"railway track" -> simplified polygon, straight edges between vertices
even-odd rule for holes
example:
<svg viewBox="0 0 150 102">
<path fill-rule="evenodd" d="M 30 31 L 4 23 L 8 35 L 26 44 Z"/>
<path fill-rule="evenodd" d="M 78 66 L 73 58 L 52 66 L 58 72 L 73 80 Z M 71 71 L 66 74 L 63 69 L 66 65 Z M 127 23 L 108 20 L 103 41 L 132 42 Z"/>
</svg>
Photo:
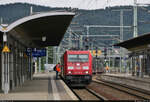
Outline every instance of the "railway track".
<svg viewBox="0 0 150 102">
<path fill-rule="evenodd" d="M 107 100 L 105 97 L 101 96 L 90 89 L 88 88 L 74 88 L 70 87 L 60 75 L 61 79 L 65 82 L 63 83 L 66 83 L 66 84 L 70 89 L 76 96 L 80 101 L 85 100 L 98 100 L 102 101 Z"/>
<path fill-rule="evenodd" d="M 116 83 L 109 82 L 95 78 L 94 78 L 90 85 L 89 85 L 85 88 L 71 88 L 70 86 L 70 88 L 75 95 L 76 95 L 79 100 L 102 100 L 100 101 L 109 100 L 149 100 L 150 98 L 150 93 L 146 92 L 148 91 L 139 90 L 133 87 L 126 86 Z"/>
<path fill-rule="evenodd" d="M 78 98 L 78 99 L 82 101 L 83 100 L 97 100 L 104 101 L 104 98 L 96 93 L 90 89 L 86 88 L 79 88 L 77 89 L 71 89 L 73 92 Z"/>
<path fill-rule="evenodd" d="M 106 81 L 99 79 L 95 79 L 91 82 L 94 83 L 96 83 L 100 85 L 98 86 L 103 85 L 104 85 L 112 88 L 121 92 L 126 93 L 131 96 L 137 97 L 137 99 L 148 100 L 150 99 L 150 93 L 146 92 L 147 91 L 140 90 L 132 87 L 119 84 Z"/>
</svg>

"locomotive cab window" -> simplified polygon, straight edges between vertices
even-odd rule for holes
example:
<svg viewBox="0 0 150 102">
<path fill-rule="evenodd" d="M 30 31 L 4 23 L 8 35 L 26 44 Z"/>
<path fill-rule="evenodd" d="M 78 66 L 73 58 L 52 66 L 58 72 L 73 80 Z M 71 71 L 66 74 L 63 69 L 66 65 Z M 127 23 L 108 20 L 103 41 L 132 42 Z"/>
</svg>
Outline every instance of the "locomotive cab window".
<svg viewBox="0 0 150 102">
<path fill-rule="evenodd" d="M 76 54 L 71 54 L 69 55 L 68 56 L 68 61 L 71 62 L 88 62 L 88 56 L 89 58 L 88 54 L 84 54 L 76 55 L 78 54 L 74 55 Z"/>
</svg>

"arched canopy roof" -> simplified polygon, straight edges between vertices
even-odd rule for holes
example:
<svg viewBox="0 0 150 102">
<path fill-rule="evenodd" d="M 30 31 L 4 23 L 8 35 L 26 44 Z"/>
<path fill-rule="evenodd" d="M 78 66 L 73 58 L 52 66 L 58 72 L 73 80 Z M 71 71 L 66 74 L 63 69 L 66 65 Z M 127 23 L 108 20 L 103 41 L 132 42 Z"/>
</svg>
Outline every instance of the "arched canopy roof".
<svg viewBox="0 0 150 102">
<path fill-rule="evenodd" d="M 55 11 L 51 12 L 47 12 L 39 13 L 22 18 L 16 21 L 11 24 L 5 29 L 4 30 L 2 26 L 0 26 L 0 30 L 1 32 L 5 32 L 16 37 L 20 40 L 29 45 L 33 47 L 39 47 L 54 46 L 58 46 L 66 31 L 72 19 L 75 14 L 71 12 Z M 42 41 L 42 38 L 46 38 L 46 40 L 44 41 Z"/>
</svg>

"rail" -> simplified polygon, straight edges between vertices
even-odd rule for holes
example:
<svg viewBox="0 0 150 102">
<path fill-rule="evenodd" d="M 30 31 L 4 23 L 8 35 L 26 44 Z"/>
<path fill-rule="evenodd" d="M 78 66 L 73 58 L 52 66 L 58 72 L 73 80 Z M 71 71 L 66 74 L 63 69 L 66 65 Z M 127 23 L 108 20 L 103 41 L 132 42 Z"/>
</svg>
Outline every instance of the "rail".
<svg viewBox="0 0 150 102">
<path fill-rule="evenodd" d="M 129 86 L 125 85 L 127 86 L 116 83 L 111 82 L 102 80 L 101 79 L 97 79 L 92 81 L 99 84 L 102 84 L 110 87 L 115 89 L 129 94 L 133 96 L 135 96 L 142 99 L 146 100 L 150 99 L 150 93 L 143 90 L 136 89 L 133 87 Z"/>
</svg>

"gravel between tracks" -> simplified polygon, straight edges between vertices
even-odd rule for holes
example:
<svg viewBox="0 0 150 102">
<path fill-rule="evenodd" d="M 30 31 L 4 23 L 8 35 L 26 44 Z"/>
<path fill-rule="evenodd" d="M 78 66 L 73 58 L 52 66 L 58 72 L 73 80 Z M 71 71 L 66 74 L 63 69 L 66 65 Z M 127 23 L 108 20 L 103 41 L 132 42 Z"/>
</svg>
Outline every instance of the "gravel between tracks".
<svg viewBox="0 0 150 102">
<path fill-rule="evenodd" d="M 90 88 L 96 92 L 107 98 L 109 100 L 138 100 L 141 99 L 135 96 L 133 96 L 129 94 L 115 89 L 111 87 L 105 85 L 92 82 L 88 87 L 89 88 Z"/>
<path fill-rule="evenodd" d="M 91 89 L 102 96 L 109 100 L 139 100 L 142 98 L 139 98 L 130 94 L 129 94 L 125 92 L 120 91 L 112 87 L 105 85 L 101 83 L 92 82 L 90 85 L 89 84 L 87 88 Z M 92 78 L 95 79 L 95 77 Z"/>
</svg>

